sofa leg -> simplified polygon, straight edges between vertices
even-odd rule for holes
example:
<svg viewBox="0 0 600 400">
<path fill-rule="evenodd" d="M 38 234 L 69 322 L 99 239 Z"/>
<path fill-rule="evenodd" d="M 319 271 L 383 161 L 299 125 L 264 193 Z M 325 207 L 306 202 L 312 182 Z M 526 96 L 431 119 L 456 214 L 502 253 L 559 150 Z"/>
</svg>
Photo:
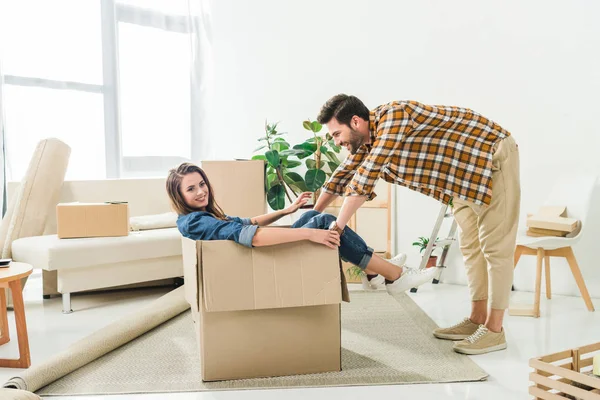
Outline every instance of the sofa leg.
<svg viewBox="0 0 600 400">
<path fill-rule="evenodd" d="M 65 314 L 69 314 L 73 312 L 71 308 L 71 300 L 70 293 L 62 293 L 62 308 L 63 306 L 62 313 Z"/>
<path fill-rule="evenodd" d="M 46 300 L 51 298 L 51 295 L 43 295 L 43 299 Z"/>
</svg>

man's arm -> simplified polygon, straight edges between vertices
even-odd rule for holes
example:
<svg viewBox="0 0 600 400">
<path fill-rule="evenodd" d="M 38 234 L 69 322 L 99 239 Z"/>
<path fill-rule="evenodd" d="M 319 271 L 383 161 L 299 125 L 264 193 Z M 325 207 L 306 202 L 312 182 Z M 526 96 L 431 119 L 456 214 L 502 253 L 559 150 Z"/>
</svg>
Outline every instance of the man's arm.
<svg viewBox="0 0 600 400">
<path fill-rule="evenodd" d="M 391 108 L 381 117 L 377 126 L 377 137 L 370 152 L 358 169 L 352 180 L 347 186 L 345 194 L 346 198 L 343 205 L 337 220 L 338 227 L 342 229 L 346 226 L 351 217 L 364 203 L 368 199 L 373 198 L 373 191 L 376 183 L 379 178 L 382 167 L 390 162 L 392 156 L 398 149 L 401 138 L 411 129 L 411 122 L 410 117 L 402 108 Z"/>
<path fill-rule="evenodd" d="M 355 173 L 356 169 L 361 163 L 365 157 L 366 153 L 365 149 L 361 149 L 355 154 L 349 154 L 333 173 L 330 179 L 322 188 L 321 193 L 313 209 L 322 213 L 326 207 L 339 196 L 343 195 L 346 186 Z"/>
</svg>

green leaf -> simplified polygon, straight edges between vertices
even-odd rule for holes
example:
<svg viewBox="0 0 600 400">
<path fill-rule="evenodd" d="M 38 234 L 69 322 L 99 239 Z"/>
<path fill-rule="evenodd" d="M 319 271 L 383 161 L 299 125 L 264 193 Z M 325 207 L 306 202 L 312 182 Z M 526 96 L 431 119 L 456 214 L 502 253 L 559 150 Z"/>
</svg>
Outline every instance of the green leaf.
<svg viewBox="0 0 600 400">
<path fill-rule="evenodd" d="M 325 146 L 321 146 L 320 149 L 321 149 L 321 153 L 323 154 L 327 152 L 328 151 L 326 147 Z"/>
<path fill-rule="evenodd" d="M 340 163 L 340 161 L 334 153 L 328 151 L 328 152 L 325 153 L 326 156 L 330 161 Z"/>
<path fill-rule="evenodd" d="M 339 163 L 331 162 L 332 161 L 328 162 L 328 167 L 329 165 L 330 170 L 332 173 L 336 170 L 339 165 Z"/>
<path fill-rule="evenodd" d="M 277 174 L 273 173 L 274 174 L 268 174 L 267 177 L 267 188 L 269 189 L 275 184 L 279 184 L 279 182 Z"/>
<path fill-rule="evenodd" d="M 317 148 L 316 144 L 312 143 L 304 142 L 303 143 L 293 146 L 294 149 L 298 149 L 313 153 L 315 152 Z"/>
<path fill-rule="evenodd" d="M 308 169 L 316 169 L 316 161 L 311 159 L 307 159 L 306 161 L 306 165 Z M 318 169 L 320 169 L 324 167 L 325 163 L 324 161 L 320 161 Z"/>
<path fill-rule="evenodd" d="M 287 150 L 282 150 L 280 153 L 281 156 L 288 156 L 292 155 L 297 156 L 305 154 L 305 151 L 304 151 L 300 149 L 285 149 Z"/>
<path fill-rule="evenodd" d="M 294 168 L 301 165 L 302 163 L 299 161 L 288 160 L 287 163 L 287 168 Z"/>
<path fill-rule="evenodd" d="M 315 143 L 316 139 L 315 137 L 312 137 L 308 139 L 304 142 L 312 143 Z"/>
<path fill-rule="evenodd" d="M 260 146 L 253 150 L 255 151 L 252 152 L 256 152 L 261 150 L 267 147 L 266 145 L 261 145 L 263 146 Z"/>
<path fill-rule="evenodd" d="M 314 192 L 322 187 L 326 180 L 326 176 L 325 172 L 319 169 L 311 169 L 306 172 L 305 177 L 306 184 L 309 190 Z"/>
<path fill-rule="evenodd" d="M 307 187 L 305 183 L 303 178 L 298 174 L 294 172 L 288 172 L 283 177 L 285 182 L 292 186 L 296 188 L 301 192 L 310 191 Z"/>
<path fill-rule="evenodd" d="M 311 124 L 312 131 L 316 133 L 321 131 L 322 127 L 322 125 L 317 121 L 313 121 Z"/>
<path fill-rule="evenodd" d="M 279 152 L 289 149 L 289 145 L 285 142 L 277 141 L 272 144 L 271 149 Z"/>
<path fill-rule="evenodd" d="M 311 127 L 312 129 L 311 122 L 309 121 L 303 121 L 303 125 L 304 129 L 308 130 L 312 130 Z"/>
<path fill-rule="evenodd" d="M 282 210 L 285 206 L 285 189 L 281 183 L 271 187 L 267 193 L 267 200 L 270 207 L 274 210 Z"/>
<path fill-rule="evenodd" d="M 270 150 L 265 153 L 266 158 L 271 166 L 275 168 L 279 167 L 280 162 L 280 158 L 279 153 L 275 150 Z"/>
<path fill-rule="evenodd" d="M 328 143 L 332 150 L 336 153 L 340 153 L 341 149 L 341 146 L 336 146 L 334 140 L 332 139 L 333 140 L 329 140 Z"/>
<path fill-rule="evenodd" d="M 256 155 L 251 158 L 253 160 L 266 160 L 266 157 L 263 155 Z"/>
</svg>

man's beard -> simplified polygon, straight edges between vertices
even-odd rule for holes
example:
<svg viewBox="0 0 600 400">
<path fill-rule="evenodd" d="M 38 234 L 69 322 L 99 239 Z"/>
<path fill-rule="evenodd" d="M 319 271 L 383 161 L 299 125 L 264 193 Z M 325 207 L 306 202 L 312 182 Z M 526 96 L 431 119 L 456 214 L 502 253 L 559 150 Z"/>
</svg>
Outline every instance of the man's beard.
<svg viewBox="0 0 600 400">
<path fill-rule="evenodd" d="M 354 155 L 362 145 L 364 141 L 363 137 L 358 131 L 351 128 L 350 129 L 350 140 L 349 138 L 348 143 L 350 146 L 350 153 Z"/>
</svg>

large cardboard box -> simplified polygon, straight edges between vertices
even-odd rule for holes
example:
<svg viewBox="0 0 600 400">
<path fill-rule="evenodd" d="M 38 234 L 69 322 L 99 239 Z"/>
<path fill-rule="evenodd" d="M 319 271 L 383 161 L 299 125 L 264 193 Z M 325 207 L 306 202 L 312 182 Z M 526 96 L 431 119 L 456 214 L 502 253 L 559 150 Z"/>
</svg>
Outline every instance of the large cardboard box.
<svg viewBox="0 0 600 400">
<path fill-rule="evenodd" d="M 59 203 L 56 208 L 57 226 L 57 234 L 59 238 L 77 238 L 100 237 L 127 236 L 130 228 L 129 223 L 129 209 L 127 203 Z"/>
<path fill-rule="evenodd" d="M 190 302 L 200 351 L 202 380 L 211 381 L 341 371 L 341 345 L 340 302 L 349 299 L 344 277 L 341 273 L 338 252 L 327 247 L 309 242 L 298 242 L 274 246 L 247 248 L 230 241 L 194 241 L 183 237 L 183 253 L 186 299 Z"/>
<path fill-rule="evenodd" d="M 266 212 L 265 189 L 265 162 L 260 160 L 237 161 L 203 161 L 201 166 L 207 175 L 214 192 L 214 197 L 216 201 L 227 215 L 242 217 L 252 217 L 264 214 Z"/>
</svg>

